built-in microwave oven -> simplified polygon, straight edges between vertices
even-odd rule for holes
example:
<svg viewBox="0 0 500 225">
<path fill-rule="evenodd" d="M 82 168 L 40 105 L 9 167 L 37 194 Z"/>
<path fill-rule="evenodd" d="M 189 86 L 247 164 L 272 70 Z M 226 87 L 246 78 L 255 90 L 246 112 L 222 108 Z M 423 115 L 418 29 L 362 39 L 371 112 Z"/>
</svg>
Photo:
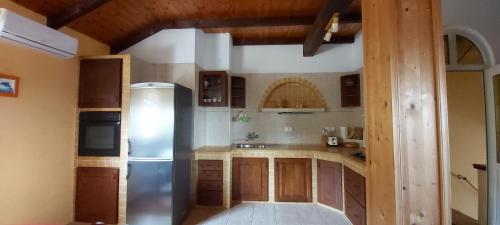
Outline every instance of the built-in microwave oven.
<svg viewBox="0 0 500 225">
<path fill-rule="evenodd" d="M 120 147 L 121 125 L 121 112 L 81 112 L 79 116 L 78 154 L 80 156 L 97 156 L 116 157 L 120 156 Z"/>
</svg>

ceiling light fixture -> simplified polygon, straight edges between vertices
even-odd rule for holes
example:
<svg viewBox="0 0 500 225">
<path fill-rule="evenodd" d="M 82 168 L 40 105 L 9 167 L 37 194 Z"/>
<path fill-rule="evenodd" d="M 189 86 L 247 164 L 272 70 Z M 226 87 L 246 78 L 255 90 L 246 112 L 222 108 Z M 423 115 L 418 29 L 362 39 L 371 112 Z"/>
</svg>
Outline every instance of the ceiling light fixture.
<svg viewBox="0 0 500 225">
<path fill-rule="evenodd" d="M 334 14 L 331 18 L 328 24 L 325 28 L 326 33 L 324 37 L 324 40 L 328 42 L 330 41 L 333 33 L 335 33 L 339 32 L 339 13 L 334 13 Z"/>
</svg>

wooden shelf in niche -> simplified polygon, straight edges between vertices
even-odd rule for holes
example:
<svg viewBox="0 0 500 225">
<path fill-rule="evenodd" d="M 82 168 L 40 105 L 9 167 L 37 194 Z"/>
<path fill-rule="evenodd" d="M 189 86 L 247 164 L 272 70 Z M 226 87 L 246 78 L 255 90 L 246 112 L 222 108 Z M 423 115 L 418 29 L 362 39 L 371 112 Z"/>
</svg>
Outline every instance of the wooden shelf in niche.
<svg viewBox="0 0 500 225">
<path fill-rule="evenodd" d="M 228 106 L 228 74 L 224 71 L 199 71 L 199 95 L 198 100 L 200 106 L 217 107 L 223 107 Z"/>
<path fill-rule="evenodd" d="M 231 107 L 234 108 L 245 108 L 246 106 L 246 85 L 245 78 L 241 77 L 231 77 Z"/>
<path fill-rule="evenodd" d="M 360 80 L 360 75 L 358 74 L 353 74 L 355 75 L 342 76 L 341 79 L 341 106 L 344 107 L 357 107 L 361 106 L 361 101 Z"/>
</svg>

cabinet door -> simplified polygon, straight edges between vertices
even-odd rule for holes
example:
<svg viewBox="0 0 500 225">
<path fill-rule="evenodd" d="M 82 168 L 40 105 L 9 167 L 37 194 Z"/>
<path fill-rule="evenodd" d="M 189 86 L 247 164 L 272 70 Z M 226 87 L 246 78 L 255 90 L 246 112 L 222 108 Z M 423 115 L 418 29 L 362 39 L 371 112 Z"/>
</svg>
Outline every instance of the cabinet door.
<svg viewBox="0 0 500 225">
<path fill-rule="evenodd" d="M 281 202 L 312 202 L 312 192 L 311 188 L 312 184 L 311 178 L 312 176 L 311 159 L 291 159 L 277 158 L 275 161 L 275 189 L 276 201 Z"/>
<path fill-rule="evenodd" d="M 80 61 L 80 72 L 79 95 L 79 108 L 117 108 L 121 107 L 122 70 L 122 59 L 86 59 Z"/>
<path fill-rule="evenodd" d="M 318 184 L 318 201 L 323 204 L 327 205 L 340 210 L 343 210 L 342 181 L 342 166 L 340 163 L 321 160 L 318 160 L 318 178 L 317 176 Z"/>
<path fill-rule="evenodd" d="M 346 193 L 350 193 L 353 198 L 364 207 L 366 206 L 366 182 L 364 177 L 352 170 L 347 167 L 344 167 L 345 190 Z"/>
<path fill-rule="evenodd" d="M 232 200 L 237 201 L 268 201 L 268 158 L 233 158 L 232 163 Z"/>
<path fill-rule="evenodd" d="M 75 219 L 75 221 L 92 223 L 95 222 L 103 222 L 109 224 L 116 224 L 118 221 L 118 195 L 119 173 L 119 169 L 115 168 L 86 168 L 80 167 L 77 169 L 76 186 Z"/>
<path fill-rule="evenodd" d="M 345 213 L 348 218 L 349 218 L 353 225 L 366 225 L 366 209 L 353 198 L 352 194 L 348 193 L 346 193 L 346 203 L 345 201 L 346 208 Z"/>
<path fill-rule="evenodd" d="M 228 74 L 224 71 L 199 71 L 199 93 L 198 100 L 200 106 L 215 107 L 224 107 L 228 106 Z"/>
</svg>

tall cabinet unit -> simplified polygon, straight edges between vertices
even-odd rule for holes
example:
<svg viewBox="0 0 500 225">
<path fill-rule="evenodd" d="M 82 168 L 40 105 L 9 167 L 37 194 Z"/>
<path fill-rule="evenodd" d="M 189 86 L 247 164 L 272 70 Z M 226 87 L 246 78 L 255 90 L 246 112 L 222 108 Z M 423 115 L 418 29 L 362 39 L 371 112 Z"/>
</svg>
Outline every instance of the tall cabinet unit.
<svg viewBox="0 0 500 225">
<path fill-rule="evenodd" d="M 121 106 L 122 81 L 123 65 L 123 60 L 118 58 L 111 58 L 109 59 L 84 59 L 80 61 L 79 103 L 79 108 L 120 108 Z"/>
<path fill-rule="evenodd" d="M 103 222 L 110 224 L 126 224 L 126 192 L 120 190 L 126 190 L 127 160 L 128 147 L 127 143 L 128 131 L 131 59 L 129 55 L 107 55 L 103 56 L 94 56 L 81 58 L 80 65 L 78 108 L 77 118 L 81 112 L 115 112 L 120 113 L 121 117 L 120 121 L 119 138 L 120 147 L 118 156 L 78 156 L 78 145 L 75 150 L 75 169 L 76 173 L 75 182 L 76 189 L 75 196 L 75 221 L 88 223 Z M 92 133 L 96 134 L 104 130 L 96 127 Z M 80 136 L 78 132 L 75 138 L 77 144 Z M 78 121 L 77 128 L 80 125 Z"/>
</svg>

